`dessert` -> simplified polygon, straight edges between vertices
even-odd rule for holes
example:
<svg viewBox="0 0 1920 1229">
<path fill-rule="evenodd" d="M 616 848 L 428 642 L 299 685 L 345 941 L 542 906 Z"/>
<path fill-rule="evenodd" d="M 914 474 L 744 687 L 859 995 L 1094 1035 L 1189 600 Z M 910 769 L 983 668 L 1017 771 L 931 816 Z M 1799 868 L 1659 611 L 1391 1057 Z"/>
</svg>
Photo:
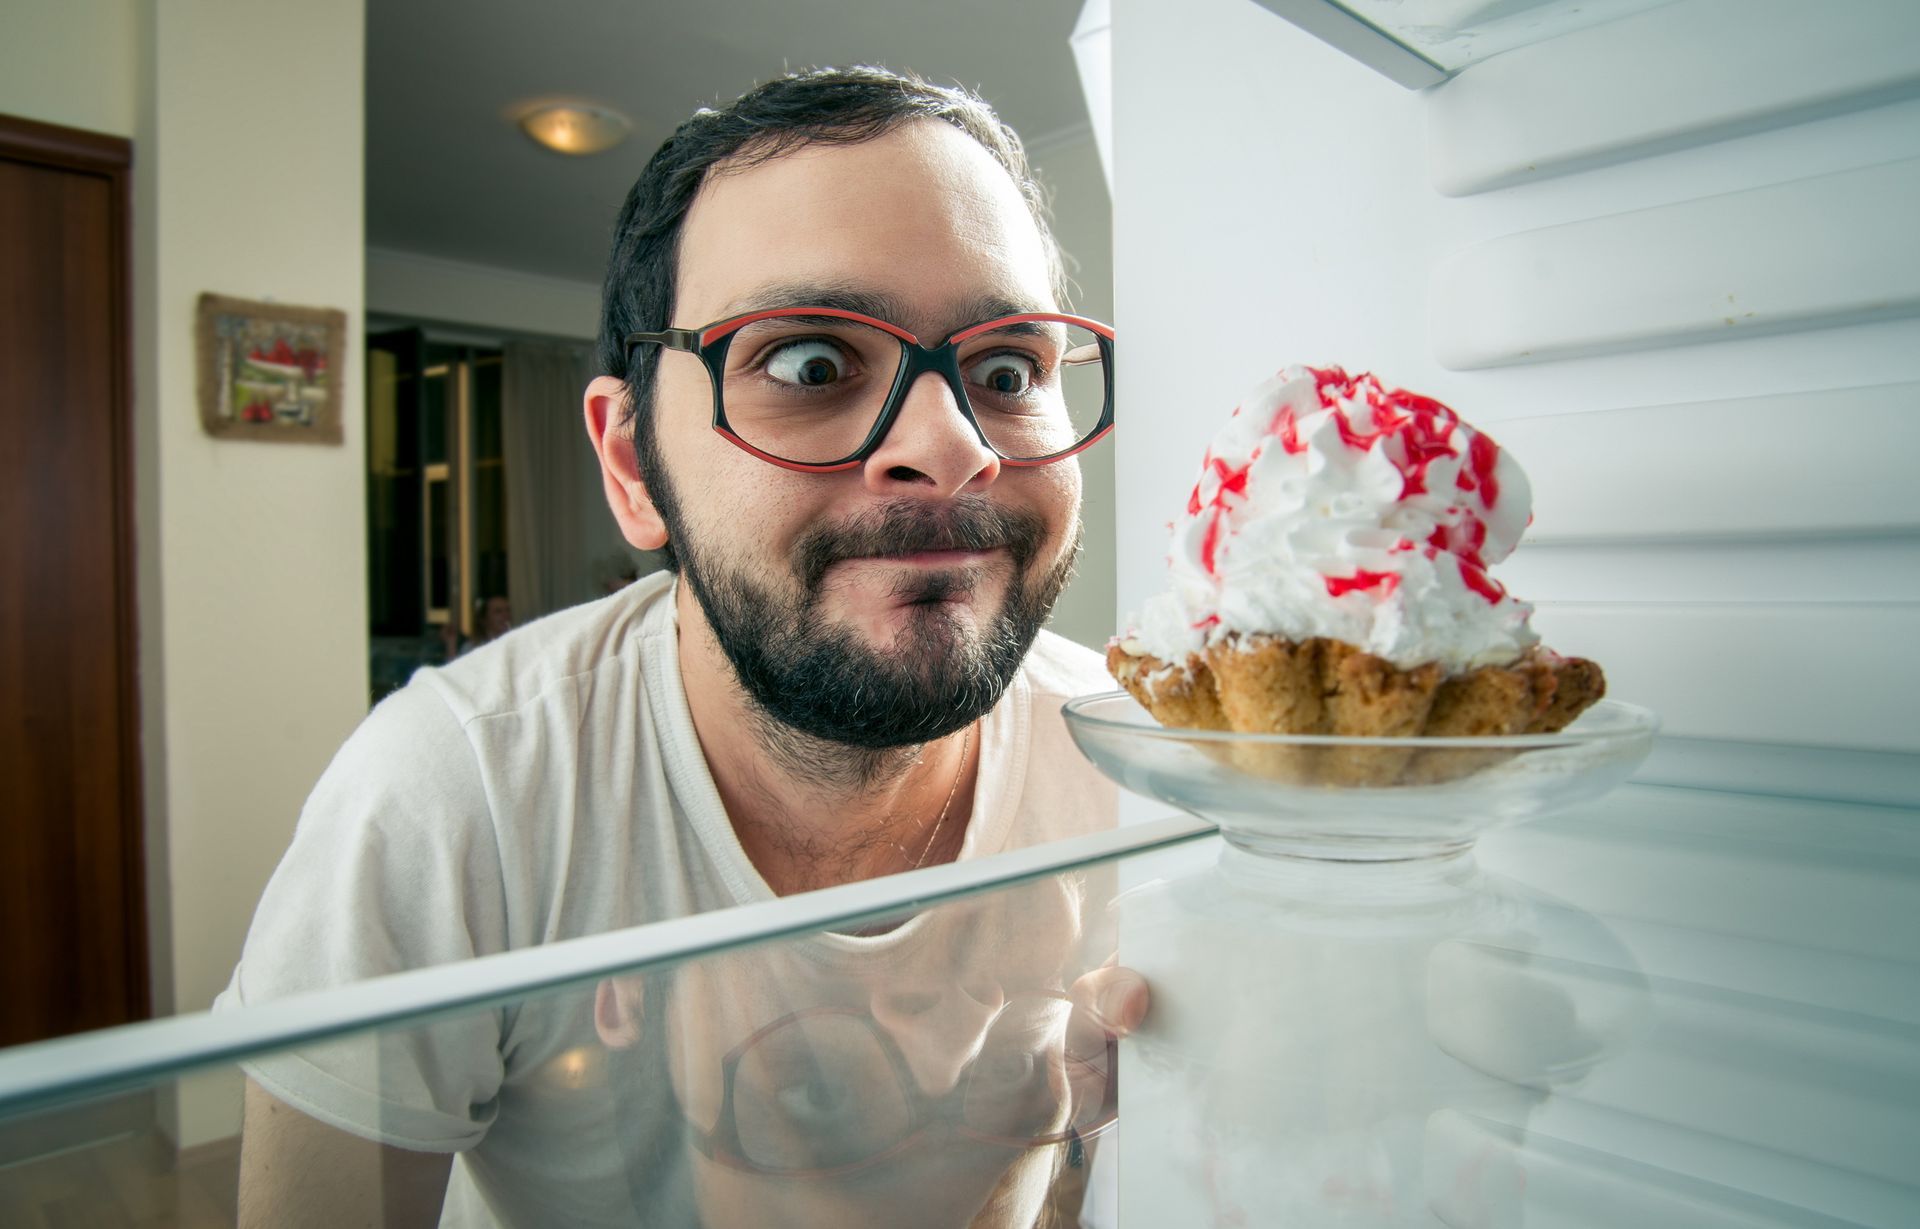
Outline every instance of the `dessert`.
<svg viewBox="0 0 1920 1229">
<path fill-rule="evenodd" d="M 1441 402 L 1336 368 L 1288 367 L 1254 390 L 1212 442 L 1182 517 L 1173 524 L 1168 587 L 1108 647 L 1108 669 L 1165 726 L 1244 732 L 1436 738 L 1557 732 L 1604 693 L 1604 676 L 1593 662 L 1552 654 L 1529 626 L 1531 607 L 1511 596 L 1487 570 L 1511 553 L 1530 519 L 1531 489 L 1516 462 Z M 1418 784 L 1450 779 L 1486 765 L 1489 753 L 1438 747 L 1235 746 L 1236 763 L 1267 775 L 1345 785 Z"/>
</svg>

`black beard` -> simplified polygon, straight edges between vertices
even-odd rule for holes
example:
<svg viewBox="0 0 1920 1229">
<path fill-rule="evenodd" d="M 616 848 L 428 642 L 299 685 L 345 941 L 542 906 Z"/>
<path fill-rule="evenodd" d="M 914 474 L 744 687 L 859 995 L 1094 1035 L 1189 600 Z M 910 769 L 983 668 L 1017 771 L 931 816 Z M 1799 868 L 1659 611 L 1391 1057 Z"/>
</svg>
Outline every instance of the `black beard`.
<svg viewBox="0 0 1920 1229">
<path fill-rule="evenodd" d="M 961 496 L 938 506 L 907 498 L 877 507 L 844 523 L 816 528 L 797 542 L 789 556 L 801 593 L 794 597 L 763 586 L 741 569 L 726 566 L 689 540 L 673 491 L 660 474 L 649 485 L 656 507 L 677 545 L 681 570 L 743 689 L 769 721 L 764 734 L 797 767 L 806 757 L 787 732 L 867 752 L 914 746 L 954 733 L 990 711 L 1012 680 L 1071 573 L 1077 546 L 1037 579 L 1029 580 L 1029 568 L 1046 542 L 1046 525 L 1039 516 L 1002 508 L 979 495 Z M 851 629 L 829 626 L 819 616 L 826 572 L 844 559 L 952 549 L 982 550 L 1006 548 L 1013 569 L 1001 611 L 977 638 L 947 609 L 946 601 L 984 582 L 990 569 L 975 565 L 928 573 L 904 572 L 892 596 L 917 606 L 908 624 L 885 651 L 869 648 Z M 815 764 L 816 775 L 837 776 L 836 766 Z M 881 756 L 854 771 L 861 777 L 878 767 Z"/>
</svg>

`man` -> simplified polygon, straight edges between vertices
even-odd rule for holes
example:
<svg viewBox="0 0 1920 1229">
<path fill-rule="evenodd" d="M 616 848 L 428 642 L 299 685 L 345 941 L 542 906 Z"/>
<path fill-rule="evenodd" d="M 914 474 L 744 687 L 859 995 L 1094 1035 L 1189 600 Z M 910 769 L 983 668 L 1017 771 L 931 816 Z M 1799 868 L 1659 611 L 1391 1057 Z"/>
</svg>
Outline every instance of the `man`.
<svg viewBox="0 0 1920 1229">
<path fill-rule="evenodd" d="M 684 124 L 649 163 L 622 210 L 606 287 L 598 376 L 585 392 L 585 418 L 614 516 L 635 548 L 670 550 L 676 571 L 522 629 L 412 683 L 370 715 L 318 784 L 260 909 L 223 1006 L 803 891 L 1082 832 L 1111 822 L 1111 794 L 1071 748 L 1057 714 L 1065 697 L 1106 686 L 1097 657 L 1039 631 L 1077 550 L 1079 475 L 1072 456 L 1110 426 L 1110 345 L 1104 327 L 1061 316 L 1060 263 L 1016 138 L 974 97 L 872 69 L 788 77 Z M 807 1190 L 706 1177 L 686 1146 L 689 1048 L 606 988 L 589 1003 L 555 999 L 251 1065 L 242 1160 L 243 1222 L 431 1224 L 444 1194 L 450 1223 L 764 1223 L 772 1199 L 865 1223 L 901 1223 L 861 1200 L 912 1190 L 891 1151 L 861 1160 L 871 1185 L 846 1185 L 845 1166 L 805 1166 Z M 818 984 L 787 971 L 747 978 L 731 995 L 681 988 L 678 1036 L 697 1033 L 716 1003 L 775 1022 L 853 1010 L 875 1045 L 886 1035 L 886 978 L 933 928 L 924 915 L 888 934 L 822 937 Z M 1078 1017 L 1119 1033 L 1146 1009 L 1137 977 L 1076 962 L 1057 925 L 1008 1001 L 1035 1004 L 1070 985 Z M 1001 1139 L 997 1159 L 941 1211 L 950 1222 L 1032 1220 L 1030 1166 Z M 554 1072 L 582 1060 L 596 1034 L 610 1060 L 585 1096 L 556 1097 Z M 980 963 L 1019 946 L 967 938 L 950 962 L 968 985 L 985 983 Z M 911 1064 L 921 1097 L 946 1097 L 932 1064 Z M 970 1062 L 989 1027 L 952 1058 Z M 918 1149 L 937 1173 L 941 1148 Z"/>
<path fill-rule="evenodd" d="M 509 599 L 504 595 L 496 593 L 483 598 L 479 603 L 475 622 L 478 640 L 484 643 L 498 638 L 512 629 L 513 621 Z"/>
</svg>

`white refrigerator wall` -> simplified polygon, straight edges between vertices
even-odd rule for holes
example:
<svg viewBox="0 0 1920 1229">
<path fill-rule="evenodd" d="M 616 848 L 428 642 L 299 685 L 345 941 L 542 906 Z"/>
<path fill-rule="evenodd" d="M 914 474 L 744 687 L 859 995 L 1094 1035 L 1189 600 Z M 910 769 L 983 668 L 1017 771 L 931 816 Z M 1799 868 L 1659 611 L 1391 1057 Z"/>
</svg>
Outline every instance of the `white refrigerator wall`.
<svg viewBox="0 0 1920 1229">
<path fill-rule="evenodd" d="M 1116 446 L 1119 617 L 1162 585 L 1168 518 L 1183 505 L 1206 443 L 1245 391 L 1288 362 L 1339 363 L 1442 398 L 1507 446 L 1533 477 L 1537 517 L 1525 545 L 1497 574 L 1531 602 L 1548 644 L 1602 661 L 1614 695 L 1661 711 L 1668 730 L 1640 781 L 1604 806 L 1489 837 L 1481 862 L 1587 909 L 1624 941 L 1632 968 L 1574 975 L 1646 977 L 1658 1006 L 1642 1038 L 1575 1088 L 1555 1093 L 1511 1147 L 1535 1186 L 1507 1213 L 1539 1225 L 1911 1225 L 1920 1208 L 1912 1141 L 1920 1136 L 1920 836 L 1920 500 L 1909 477 L 1920 435 L 1920 5 L 1865 0 L 1828 6 L 1689 0 L 1480 63 L 1434 91 L 1408 92 L 1247 0 L 1114 0 L 1115 307 L 1122 340 Z"/>
<path fill-rule="evenodd" d="M 1530 539 L 1497 575 L 1540 609 L 1535 623 L 1552 646 L 1602 661 L 1616 695 L 1660 710 L 1670 737 L 1642 779 L 1877 801 L 1914 801 L 1920 792 L 1920 495 L 1903 477 L 1920 447 L 1920 101 L 1892 99 L 1884 45 L 1905 46 L 1908 79 L 1920 77 L 1920 5 L 1820 5 L 1842 26 L 1791 80 L 1799 93 L 1771 112 L 1751 95 L 1798 27 L 1736 26 L 1708 39 L 1694 10 L 1726 16 L 1725 4 L 1693 0 L 1489 60 L 1430 92 L 1407 91 L 1246 0 L 1198 0 L 1179 6 L 1120 0 L 1115 17 L 1116 304 L 1132 359 L 1121 367 L 1117 441 L 1120 615 L 1161 585 L 1167 517 L 1182 504 L 1206 441 L 1245 391 L 1287 362 L 1339 363 L 1439 397 L 1490 429 L 1530 472 L 1538 501 Z M 1686 62 L 1674 44 L 1692 36 L 1695 61 L 1717 65 L 1707 84 L 1639 73 L 1633 49 L 1658 45 L 1663 65 Z M 1857 61 L 1872 50 L 1877 70 L 1861 80 Z"/>
</svg>

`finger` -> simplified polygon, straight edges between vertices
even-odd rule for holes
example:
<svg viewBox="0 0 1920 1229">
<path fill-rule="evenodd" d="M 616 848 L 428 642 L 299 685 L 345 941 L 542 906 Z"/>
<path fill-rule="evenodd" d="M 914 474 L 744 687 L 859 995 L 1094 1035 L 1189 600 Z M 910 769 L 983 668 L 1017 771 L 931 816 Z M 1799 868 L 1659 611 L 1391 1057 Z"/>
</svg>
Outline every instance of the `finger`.
<svg viewBox="0 0 1920 1229">
<path fill-rule="evenodd" d="M 1068 1041 L 1070 1053 L 1083 1056 L 1099 1052 L 1108 1037 L 1122 1038 L 1136 1030 L 1144 1019 L 1150 1006 L 1151 994 L 1146 978 L 1133 970 L 1115 965 L 1108 965 L 1092 971 L 1077 980 L 1069 993 L 1076 1007 L 1070 1020 Z"/>
</svg>

